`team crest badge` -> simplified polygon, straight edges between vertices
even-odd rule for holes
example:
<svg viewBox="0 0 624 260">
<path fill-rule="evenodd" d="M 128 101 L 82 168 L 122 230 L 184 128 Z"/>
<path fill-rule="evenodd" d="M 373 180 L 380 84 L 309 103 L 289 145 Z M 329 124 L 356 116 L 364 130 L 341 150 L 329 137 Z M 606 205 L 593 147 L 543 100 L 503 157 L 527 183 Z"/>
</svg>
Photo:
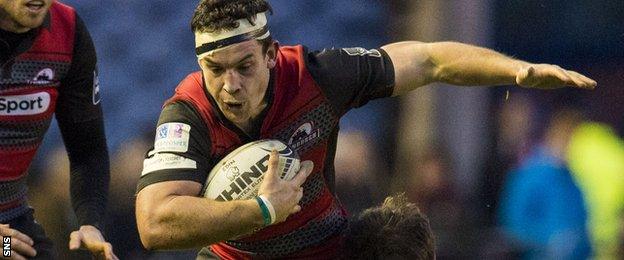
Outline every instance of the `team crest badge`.
<svg viewBox="0 0 624 260">
<path fill-rule="evenodd" d="M 33 77 L 33 82 L 39 84 L 47 84 L 51 82 L 54 78 L 55 74 L 53 70 L 50 68 L 45 68 L 38 72 L 34 78 Z"/>
<path fill-rule="evenodd" d="M 311 121 L 303 124 L 298 128 L 295 131 L 289 140 L 289 145 L 295 149 L 295 150 L 301 147 L 307 143 L 318 138 L 319 136 L 319 129 L 314 127 L 314 123 Z"/>
</svg>

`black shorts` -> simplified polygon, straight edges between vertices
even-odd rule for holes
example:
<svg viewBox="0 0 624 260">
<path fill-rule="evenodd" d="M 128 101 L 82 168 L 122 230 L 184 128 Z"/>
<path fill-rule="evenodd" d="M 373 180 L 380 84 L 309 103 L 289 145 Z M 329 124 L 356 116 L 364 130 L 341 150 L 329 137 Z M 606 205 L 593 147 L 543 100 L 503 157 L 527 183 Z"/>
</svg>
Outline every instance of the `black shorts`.
<svg viewBox="0 0 624 260">
<path fill-rule="evenodd" d="M 43 229 L 39 224 L 35 222 L 33 214 L 35 210 L 31 209 L 29 211 L 21 216 L 11 220 L 7 223 L 1 223 L 4 224 L 9 224 L 11 229 L 15 229 L 27 235 L 34 240 L 34 247 L 38 254 L 33 258 L 29 259 L 38 259 L 43 260 L 52 259 L 56 259 L 56 253 L 52 242 L 46 235 Z"/>
</svg>

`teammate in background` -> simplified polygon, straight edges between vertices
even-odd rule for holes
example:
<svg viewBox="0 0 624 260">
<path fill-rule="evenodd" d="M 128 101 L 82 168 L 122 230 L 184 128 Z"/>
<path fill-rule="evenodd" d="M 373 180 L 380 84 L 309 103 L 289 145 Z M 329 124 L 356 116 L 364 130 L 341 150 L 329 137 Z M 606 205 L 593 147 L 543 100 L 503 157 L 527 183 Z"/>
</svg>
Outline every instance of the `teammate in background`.
<svg viewBox="0 0 624 260">
<path fill-rule="evenodd" d="M 166 102 L 158 123 L 154 148 L 147 154 L 138 187 L 136 208 L 139 233 L 144 246 L 149 249 L 173 249 L 209 246 L 200 252 L 200 259 L 212 253 L 224 259 L 243 259 L 255 257 L 334 258 L 340 256 L 342 232 L 347 226 L 347 214 L 334 195 L 334 158 L 339 118 L 352 108 L 363 106 L 371 99 L 400 95 L 433 82 L 441 82 L 459 85 L 501 85 L 518 84 L 523 87 L 549 89 L 567 85 L 579 88 L 592 89 L 597 85 L 594 81 L 577 73 L 550 64 L 533 64 L 507 57 L 491 50 L 454 42 L 425 43 L 419 42 L 398 42 L 375 49 L 351 48 L 310 51 L 302 46 L 281 46 L 271 38 L 267 22 L 270 6 L 265 0 L 202 0 L 195 11 L 192 21 L 198 64 L 202 70 L 191 74 L 179 84 L 173 97 Z M 223 157 L 238 146 L 251 141 L 266 138 L 282 140 L 296 149 L 302 159 L 313 162 L 313 167 L 302 167 L 299 174 L 308 177 L 304 184 L 298 185 L 296 178 L 288 182 L 266 177 L 258 191 L 275 210 L 276 218 L 261 215 L 261 203 L 257 200 L 215 201 L 201 197 L 208 171 Z M 275 176 L 274 167 L 270 166 L 266 176 Z M 275 152 L 269 162 L 277 162 Z"/>
<path fill-rule="evenodd" d="M 427 217 L 421 213 L 416 204 L 409 202 L 403 193 L 392 197 L 387 197 L 381 206 L 367 209 L 352 219 L 345 233 L 344 259 L 407 259 L 428 260 L 435 259 L 435 247 L 434 238 Z"/>
<path fill-rule="evenodd" d="M 17 259 L 31 258 L 38 259 L 48 259 L 55 258 L 52 242 L 46 236 L 41 226 L 34 221 L 33 209 L 28 206 L 26 196 L 26 180 L 27 170 L 55 113 L 69 157 L 71 180 L 70 187 L 72 204 L 80 225 L 79 229 L 70 234 L 70 249 L 86 248 L 99 258 L 116 259 L 110 244 L 106 242 L 100 231 L 107 199 L 109 180 L 109 162 L 104 129 L 96 67 L 96 53 L 90 36 L 83 22 L 72 8 L 52 0 L 0 0 L 0 225 L 0 236 L 12 236 L 12 258 Z"/>
</svg>

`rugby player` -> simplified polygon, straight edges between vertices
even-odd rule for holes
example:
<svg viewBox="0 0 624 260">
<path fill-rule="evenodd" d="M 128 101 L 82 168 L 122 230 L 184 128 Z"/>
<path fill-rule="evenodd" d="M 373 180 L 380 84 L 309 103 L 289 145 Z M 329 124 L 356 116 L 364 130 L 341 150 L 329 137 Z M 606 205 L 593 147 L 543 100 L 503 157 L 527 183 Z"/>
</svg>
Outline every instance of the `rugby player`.
<svg viewBox="0 0 624 260">
<path fill-rule="evenodd" d="M 345 232 L 345 236 L 343 255 L 343 259 L 406 259 L 429 260 L 435 259 L 435 248 L 434 237 L 427 218 L 414 203 L 410 203 L 404 193 L 386 198 L 382 205 L 367 209 L 351 219 L 348 227 Z"/>
<path fill-rule="evenodd" d="M 90 36 L 83 22 L 73 8 L 52 0 L 0 0 L 0 236 L 11 236 L 11 258 L 16 259 L 54 259 L 55 255 L 52 243 L 40 225 L 36 223 L 26 198 L 26 182 L 27 170 L 49 126 L 53 114 L 55 114 L 69 155 L 71 180 L 70 187 L 72 204 L 81 228 L 70 234 L 69 249 L 87 248 L 97 258 L 116 259 L 111 246 L 102 236 L 101 227 L 108 193 L 109 175 L 109 162 L 104 129 L 96 67 L 96 53 Z"/>
<path fill-rule="evenodd" d="M 508 57 L 488 49 L 454 42 L 425 43 L 412 41 L 389 44 L 377 49 L 349 48 L 312 51 L 302 46 L 281 46 L 272 39 L 267 24 L 267 16 L 272 10 L 265 0 L 202 0 L 195 11 L 192 21 L 198 63 L 201 70 L 187 76 L 178 86 L 173 97 L 165 102 L 157 127 L 154 148 L 147 153 L 138 187 L 136 205 L 138 228 L 143 245 L 149 249 L 180 249 L 206 246 L 200 253 L 199 258 L 212 254 L 224 259 L 243 259 L 255 257 L 330 258 L 339 257 L 343 231 L 347 226 L 347 214 L 334 195 L 334 160 L 339 118 L 351 109 L 362 106 L 372 99 L 400 95 L 433 82 L 442 82 L 457 85 L 504 85 L 515 84 L 529 88 L 550 89 L 566 86 L 593 89 L 597 83 L 581 74 L 548 64 L 533 64 Z M 265 138 L 280 139 L 295 148 L 305 163 L 297 177 L 290 181 L 280 180 L 275 172 L 276 152 L 270 157 L 267 176 L 259 188 L 259 198 L 249 200 L 219 201 L 202 198 L 202 192 L 208 172 L 223 157 L 238 146 L 251 141 Z M 261 214 L 268 203 L 277 212 L 274 217 Z"/>
</svg>

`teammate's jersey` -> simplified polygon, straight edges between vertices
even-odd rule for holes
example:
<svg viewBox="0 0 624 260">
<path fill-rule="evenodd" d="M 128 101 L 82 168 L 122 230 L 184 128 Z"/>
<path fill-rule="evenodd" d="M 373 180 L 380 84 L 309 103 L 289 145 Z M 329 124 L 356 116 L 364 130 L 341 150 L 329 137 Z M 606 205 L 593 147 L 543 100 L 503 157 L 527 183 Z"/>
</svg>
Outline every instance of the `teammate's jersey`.
<svg viewBox="0 0 624 260">
<path fill-rule="evenodd" d="M 334 160 L 339 118 L 350 109 L 363 105 L 372 99 L 392 95 L 394 83 L 394 71 L 390 59 L 383 50 L 368 50 L 357 48 L 325 50 L 321 52 L 307 52 L 303 46 L 279 48 L 276 67 L 272 71 L 266 96 L 268 105 L 253 133 L 246 134 L 225 118 L 212 98 L 207 92 L 200 71 L 190 75 L 176 88 L 176 95 L 166 103 L 159 120 L 154 149 L 148 153 L 138 190 L 152 183 L 173 180 L 190 180 L 205 184 L 208 172 L 220 159 L 239 146 L 250 141 L 269 138 L 281 140 L 296 149 L 302 160 L 312 160 L 315 165 L 314 170 L 303 185 L 304 195 L 301 201 L 302 210 L 288 218 L 285 222 L 267 227 L 247 237 L 211 245 L 211 251 L 225 259 L 235 259 L 255 257 L 331 257 L 337 254 L 341 231 L 345 228 L 347 220 L 345 211 L 336 199 L 333 191 L 334 181 Z"/>
<path fill-rule="evenodd" d="M 6 44 L 0 55 L 0 224 L 22 214 L 28 210 L 26 203 L 26 176 L 27 170 L 50 124 L 52 116 L 55 112 L 60 125 L 66 122 L 79 122 L 101 118 L 97 81 L 95 71 L 95 50 L 87 30 L 72 8 L 54 1 L 42 26 L 23 34 L 18 34 L 0 30 L 0 42 Z"/>
</svg>

